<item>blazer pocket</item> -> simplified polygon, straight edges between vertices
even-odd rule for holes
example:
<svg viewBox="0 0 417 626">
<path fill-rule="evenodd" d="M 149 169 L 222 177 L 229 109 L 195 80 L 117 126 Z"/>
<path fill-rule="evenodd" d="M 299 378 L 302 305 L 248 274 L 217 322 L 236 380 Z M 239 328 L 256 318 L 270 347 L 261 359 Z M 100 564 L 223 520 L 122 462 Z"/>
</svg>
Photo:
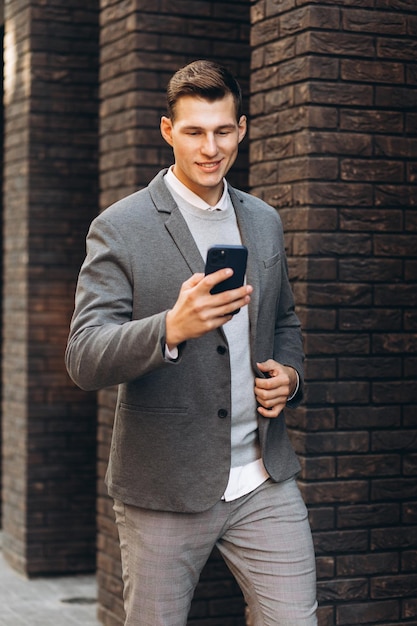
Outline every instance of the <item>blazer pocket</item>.
<svg viewBox="0 0 417 626">
<path fill-rule="evenodd" d="M 182 414 L 186 415 L 188 412 L 188 407 L 168 406 L 145 406 L 133 405 L 122 402 L 120 404 L 120 411 L 129 414 L 140 414 L 145 416 L 148 415 L 154 416 L 155 414 L 162 415 L 182 415 Z"/>
<path fill-rule="evenodd" d="M 281 256 L 279 252 L 271 257 L 263 261 L 264 265 L 265 268 L 269 268 L 272 267 L 277 264 L 281 261 Z"/>
</svg>

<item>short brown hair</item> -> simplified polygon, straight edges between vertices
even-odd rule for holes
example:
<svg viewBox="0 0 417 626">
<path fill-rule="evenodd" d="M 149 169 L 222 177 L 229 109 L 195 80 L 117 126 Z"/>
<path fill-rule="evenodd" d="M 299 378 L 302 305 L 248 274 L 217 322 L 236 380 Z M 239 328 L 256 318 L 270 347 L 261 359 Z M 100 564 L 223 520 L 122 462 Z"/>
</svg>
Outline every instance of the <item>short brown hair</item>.
<svg viewBox="0 0 417 626">
<path fill-rule="evenodd" d="M 166 93 L 167 107 L 167 114 L 170 119 L 174 120 L 177 101 L 184 96 L 194 96 L 202 98 L 209 101 L 213 101 L 221 99 L 230 93 L 234 100 L 237 120 L 240 119 L 242 112 L 242 98 L 240 86 L 237 81 L 227 68 L 212 61 L 204 60 L 197 60 L 181 68 L 173 75 L 168 84 Z"/>
</svg>

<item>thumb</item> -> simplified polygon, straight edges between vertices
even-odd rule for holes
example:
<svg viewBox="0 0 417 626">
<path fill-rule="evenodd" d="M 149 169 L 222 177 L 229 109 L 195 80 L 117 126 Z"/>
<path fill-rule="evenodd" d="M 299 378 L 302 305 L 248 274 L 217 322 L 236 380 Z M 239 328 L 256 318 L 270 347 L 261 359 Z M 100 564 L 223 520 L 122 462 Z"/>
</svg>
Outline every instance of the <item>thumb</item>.
<svg viewBox="0 0 417 626">
<path fill-rule="evenodd" d="M 268 373 L 273 376 L 276 371 L 276 363 L 273 359 L 269 359 L 266 361 L 262 362 L 258 362 L 257 365 L 260 371 L 266 373 Z"/>
</svg>

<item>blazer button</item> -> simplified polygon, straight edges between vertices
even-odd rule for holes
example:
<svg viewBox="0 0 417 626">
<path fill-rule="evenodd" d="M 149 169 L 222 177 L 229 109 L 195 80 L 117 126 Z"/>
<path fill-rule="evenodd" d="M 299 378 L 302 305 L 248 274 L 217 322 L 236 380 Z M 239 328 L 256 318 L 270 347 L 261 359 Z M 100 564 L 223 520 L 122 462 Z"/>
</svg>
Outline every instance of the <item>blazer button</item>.
<svg viewBox="0 0 417 626">
<path fill-rule="evenodd" d="M 229 412 L 225 409 L 219 409 L 218 412 L 218 417 L 223 419 L 227 417 L 228 413 Z"/>
<path fill-rule="evenodd" d="M 219 355 L 224 355 L 226 352 L 226 347 L 225 347 L 221 345 L 220 344 L 217 348 L 217 351 Z"/>
</svg>

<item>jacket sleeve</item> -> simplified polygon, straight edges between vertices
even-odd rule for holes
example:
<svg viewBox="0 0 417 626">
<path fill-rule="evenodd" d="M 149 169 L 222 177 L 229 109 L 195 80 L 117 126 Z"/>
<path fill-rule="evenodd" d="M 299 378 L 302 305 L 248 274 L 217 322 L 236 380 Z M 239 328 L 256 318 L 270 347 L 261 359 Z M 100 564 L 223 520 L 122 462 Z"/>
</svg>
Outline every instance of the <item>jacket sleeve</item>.
<svg viewBox="0 0 417 626">
<path fill-rule="evenodd" d="M 139 377 L 156 368 L 172 366 L 172 362 L 164 359 L 165 339 L 165 323 L 167 310 L 142 319 L 132 319 L 133 311 L 133 295 L 134 281 L 129 253 L 121 235 L 113 225 L 100 216 L 92 223 L 87 238 L 87 253 L 79 275 L 76 291 L 75 304 L 65 356 L 65 360 L 68 372 L 74 382 L 84 390 L 95 390 L 129 381 Z"/>
<path fill-rule="evenodd" d="M 299 388 L 296 394 L 288 403 L 289 406 L 294 407 L 298 405 L 303 399 L 304 378 L 303 361 L 304 363 L 303 341 L 300 322 L 295 312 L 294 300 L 288 274 L 288 266 L 285 251 L 283 233 L 281 228 L 281 239 L 280 244 L 282 252 L 282 261 L 281 284 L 280 295 L 275 324 L 274 345 L 274 357 L 279 363 L 293 367 L 297 372 L 299 376 Z"/>
</svg>

